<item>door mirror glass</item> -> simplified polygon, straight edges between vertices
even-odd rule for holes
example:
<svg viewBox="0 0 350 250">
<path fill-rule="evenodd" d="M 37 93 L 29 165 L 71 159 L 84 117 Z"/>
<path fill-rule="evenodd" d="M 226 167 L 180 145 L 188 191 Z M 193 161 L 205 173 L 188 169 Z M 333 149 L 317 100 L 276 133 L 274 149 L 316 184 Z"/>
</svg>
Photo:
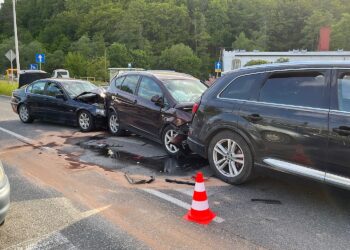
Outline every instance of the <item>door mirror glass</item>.
<svg viewBox="0 0 350 250">
<path fill-rule="evenodd" d="M 152 97 L 151 100 L 153 102 L 157 105 L 161 107 L 165 106 L 164 105 L 163 98 L 161 97 L 162 96 L 156 95 Z"/>
</svg>

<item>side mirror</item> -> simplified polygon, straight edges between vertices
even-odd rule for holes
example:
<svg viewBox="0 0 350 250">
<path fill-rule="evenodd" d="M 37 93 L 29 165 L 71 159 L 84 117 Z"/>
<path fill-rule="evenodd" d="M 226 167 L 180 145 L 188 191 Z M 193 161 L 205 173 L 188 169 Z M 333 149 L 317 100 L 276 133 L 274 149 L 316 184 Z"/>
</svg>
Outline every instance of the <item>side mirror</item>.
<svg viewBox="0 0 350 250">
<path fill-rule="evenodd" d="M 56 97 L 58 99 L 64 100 L 65 102 L 66 98 L 65 95 L 61 93 L 59 94 L 57 94 Z"/>
<path fill-rule="evenodd" d="M 152 97 L 151 100 L 153 102 L 158 106 L 163 107 L 164 105 L 163 98 L 158 95 L 156 95 Z"/>
</svg>

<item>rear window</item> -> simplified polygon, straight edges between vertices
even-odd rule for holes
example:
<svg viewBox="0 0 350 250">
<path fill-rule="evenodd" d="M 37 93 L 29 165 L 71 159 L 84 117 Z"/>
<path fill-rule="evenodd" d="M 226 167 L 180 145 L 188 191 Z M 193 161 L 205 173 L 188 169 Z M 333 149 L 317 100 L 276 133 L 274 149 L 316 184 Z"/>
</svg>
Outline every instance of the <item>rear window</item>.
<svg viewBox="0 0 350 250">
<path fill-rule="evenodd" d="M 198 80 L 194 79 L 163 79 L 163 83 L 170 93 L 175 100 L 180 103 L 191 102 L 195 102 L 199 98 L 200 98 L 203 93 L 207 88 L 207 86 L 202 83 Z"/>
</svg>

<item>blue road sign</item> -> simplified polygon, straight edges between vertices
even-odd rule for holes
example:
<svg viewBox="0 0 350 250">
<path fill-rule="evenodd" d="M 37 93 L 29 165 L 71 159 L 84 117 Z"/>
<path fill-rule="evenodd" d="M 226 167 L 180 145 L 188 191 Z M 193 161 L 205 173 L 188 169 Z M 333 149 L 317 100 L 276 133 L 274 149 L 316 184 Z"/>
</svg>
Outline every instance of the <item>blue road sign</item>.
<svg viewBox="0 0 350 250">
<path fill-rule="evenodd" d="M 220 61 L 216 61 L 218 62 L 215 62 L 215 70 L 221 70 L 222 69 L 222 65 Z"/>
<path fill-rule="evenodd" d="M 30 64 L 30 68 L 29 66 L 30 70 L 37 70 L 38 68 L 38 64 Z"/>
<path fill-rule="evenodd" d="M 44 63 L 45 63 L 45 54 L 36 54 L 35 59 L 36 63 L 41 63 L 39 64 Z"/>
</svg>

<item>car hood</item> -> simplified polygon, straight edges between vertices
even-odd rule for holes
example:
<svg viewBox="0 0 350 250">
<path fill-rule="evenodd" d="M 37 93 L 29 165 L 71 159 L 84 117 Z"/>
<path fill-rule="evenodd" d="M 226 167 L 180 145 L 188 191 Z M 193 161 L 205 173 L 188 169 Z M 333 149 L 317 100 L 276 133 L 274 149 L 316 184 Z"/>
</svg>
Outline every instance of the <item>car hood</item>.
<svg viewBox="0 0 350 250">
<path fill-rule="evenodd" d="M 92 89 L 94 90 L 84 92 L 73 98 L 76 99 L 80 99 L 85 97 L 86 96 L 96 95 L 100 97 L 101 98 L 105 99 L 106 95 L 106 90 L 103 88 L 95 88 L 97 89 Z"/>
</svg>

